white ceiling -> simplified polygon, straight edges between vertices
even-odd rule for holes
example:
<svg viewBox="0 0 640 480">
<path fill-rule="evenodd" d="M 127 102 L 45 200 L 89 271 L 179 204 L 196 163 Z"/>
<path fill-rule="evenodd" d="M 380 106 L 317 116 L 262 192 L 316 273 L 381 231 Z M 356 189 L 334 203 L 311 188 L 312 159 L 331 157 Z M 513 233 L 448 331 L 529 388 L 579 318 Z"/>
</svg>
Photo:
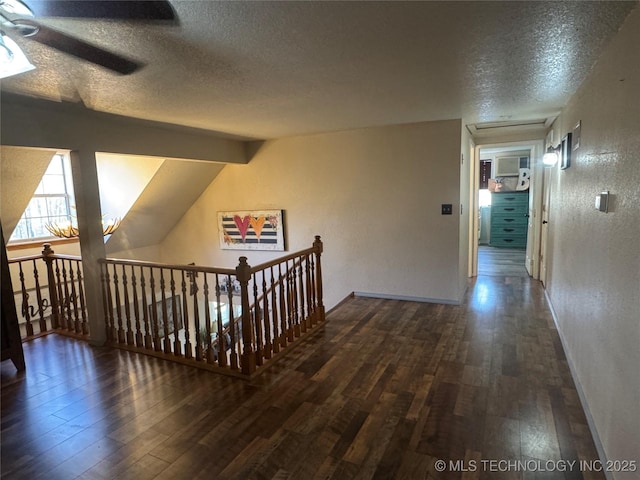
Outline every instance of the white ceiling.
<svg viewBox="0 0 640 480">
<path fill-rule="evenodd" d="M 2 81 L 2 90 L 52 99 L 81 101 L 94 110 L 224 132 L 254 138 L 269 138 L 378 125 L 461 118 L 467 123 L 547 118 L 555 116 L 584 79 L 607 40 L 615 34 L 636 2 L 360 2 L 252 2 L 172 1 L 180 22 L 177 26 L 116 21 L 40 18 L 40 22 L 145 63 L 146 67 L 130 76 L 120 76 L 25 39 L 16 39 L 37 69 Z"/>
</svg>

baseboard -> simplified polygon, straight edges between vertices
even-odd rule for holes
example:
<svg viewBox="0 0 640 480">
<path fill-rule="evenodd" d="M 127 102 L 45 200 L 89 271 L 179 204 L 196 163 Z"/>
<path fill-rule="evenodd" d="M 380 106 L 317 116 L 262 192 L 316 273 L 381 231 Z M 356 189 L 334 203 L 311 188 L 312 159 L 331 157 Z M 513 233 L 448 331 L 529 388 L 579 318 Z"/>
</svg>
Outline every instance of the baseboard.
<svg viewBox="0 0 640 480">
<path fill-rule="evenodd" d="M 584 392 L 579 381 L 571 358 L 568 354 L 568 347 L 563 333 L 559 325 L 557 316 L 550 298 L 546 289 L 544 289 L 544 293 L 547 304 L 549 308 L 565 354 L 570 372 L 572 377 L 584 412 L 599 458 L 603 465 L 607 465 L 607 457 L 605 452 L 588 405 Z M 615 480 L 611 472 L 603 468 L 603 472 L 607 480 Z"/>
<path fill-rule="evenodd" d="M 440 299 L 419 297 L 396 295 L 378 293 L 364 292 L 353 292 L 353 296 L 363 297 L 376 298 L 396 300 L 406 301 L 410 301 L 426 303 L 446 304 L 453 305 L 460 305 L 462 302 L 458 300 L 444 299 Z"/>
</svg>

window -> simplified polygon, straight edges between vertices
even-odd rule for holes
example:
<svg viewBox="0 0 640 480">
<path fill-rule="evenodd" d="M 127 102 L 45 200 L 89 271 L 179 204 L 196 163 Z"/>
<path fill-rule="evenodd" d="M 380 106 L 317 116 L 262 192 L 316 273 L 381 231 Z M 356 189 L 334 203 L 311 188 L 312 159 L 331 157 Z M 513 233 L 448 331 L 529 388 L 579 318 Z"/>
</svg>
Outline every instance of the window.
<svg viewBox="0 0 640 480">
<path fill-rule="evenodd" d="M 45 225 L 50 222 L 65 223 L 76 223 L 72 213 L 74 206 L 73 188 L 72 184 L 70 164 L 68 157 L 62 154 L 54 155 L 33 196 L 24 212 L 13 233 L 10 240 L 26 240 L 51 237 L 51 233 L 46 229 Z"/>
</svg>

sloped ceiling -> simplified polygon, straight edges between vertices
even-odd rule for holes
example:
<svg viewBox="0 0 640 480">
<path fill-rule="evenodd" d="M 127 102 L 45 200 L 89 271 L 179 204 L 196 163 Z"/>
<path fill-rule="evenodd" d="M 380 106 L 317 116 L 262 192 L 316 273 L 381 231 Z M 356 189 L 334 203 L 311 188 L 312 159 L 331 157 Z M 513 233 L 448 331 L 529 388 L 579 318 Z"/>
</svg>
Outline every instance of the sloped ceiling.
<svg viewBox="0 0 640 480">
<path fill-rule="evenodd" d="M 24 38 L 15 38 L 37 69 L 2 81 L 2 90 L 45 98 L 81 102 L 93 110 L 263 139 L 372 126 L 461 118 L 470 124 L 528 119 L 546 119 L 557 114 L 587 76 L 607 41 L 616 34 L 631 10 L 638 7 L 636 1 L 350 1 L 207 1 L 171 0 L 179 21 L 176 26 L 153 23 L 41 17 L 39 22 L 142 62 L 145 68 L 123 77 Z"/>
<path fill-rule="evenodd" d="M 5 236 L 8 240 L 32 197 L 53 156 L 57 152 L 53 150 L 20 148 L 22 147 L 0 146 L 1 180 L 0 215 Z"/>
<path fill-rule="evenodd" d="M 165 160 L 161 165 L 123 219 L 119 228 L 108 240 L 106 244 L 106 253 L 112 256 L 118 252 L 159 244 L 179 221 L 187 210 L 197 199 L 223 168 L 225 164 L 218 164 L 210 162 L 203 162 L 172 160 Z"/>
</svg>

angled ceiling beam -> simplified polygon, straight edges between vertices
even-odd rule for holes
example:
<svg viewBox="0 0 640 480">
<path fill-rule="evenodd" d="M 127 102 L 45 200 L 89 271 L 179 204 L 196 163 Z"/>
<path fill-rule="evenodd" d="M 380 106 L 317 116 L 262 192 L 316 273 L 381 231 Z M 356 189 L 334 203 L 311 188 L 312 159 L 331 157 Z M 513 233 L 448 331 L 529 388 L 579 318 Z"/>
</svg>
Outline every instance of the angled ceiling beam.
<svg viewBox="0 0 640 480">
<path fill-rule="evenodd" d="M 81 150 L 182 159 L 187 159 L 242 164 L 247 163 L 246 139 L 204 130 L 137 119 L 93 111 L 80 104 L 56 102 L 11 94 L 1 93 L 1 120 L 0 141 L 2 145 L 73 150 Z"/>
</svg>

